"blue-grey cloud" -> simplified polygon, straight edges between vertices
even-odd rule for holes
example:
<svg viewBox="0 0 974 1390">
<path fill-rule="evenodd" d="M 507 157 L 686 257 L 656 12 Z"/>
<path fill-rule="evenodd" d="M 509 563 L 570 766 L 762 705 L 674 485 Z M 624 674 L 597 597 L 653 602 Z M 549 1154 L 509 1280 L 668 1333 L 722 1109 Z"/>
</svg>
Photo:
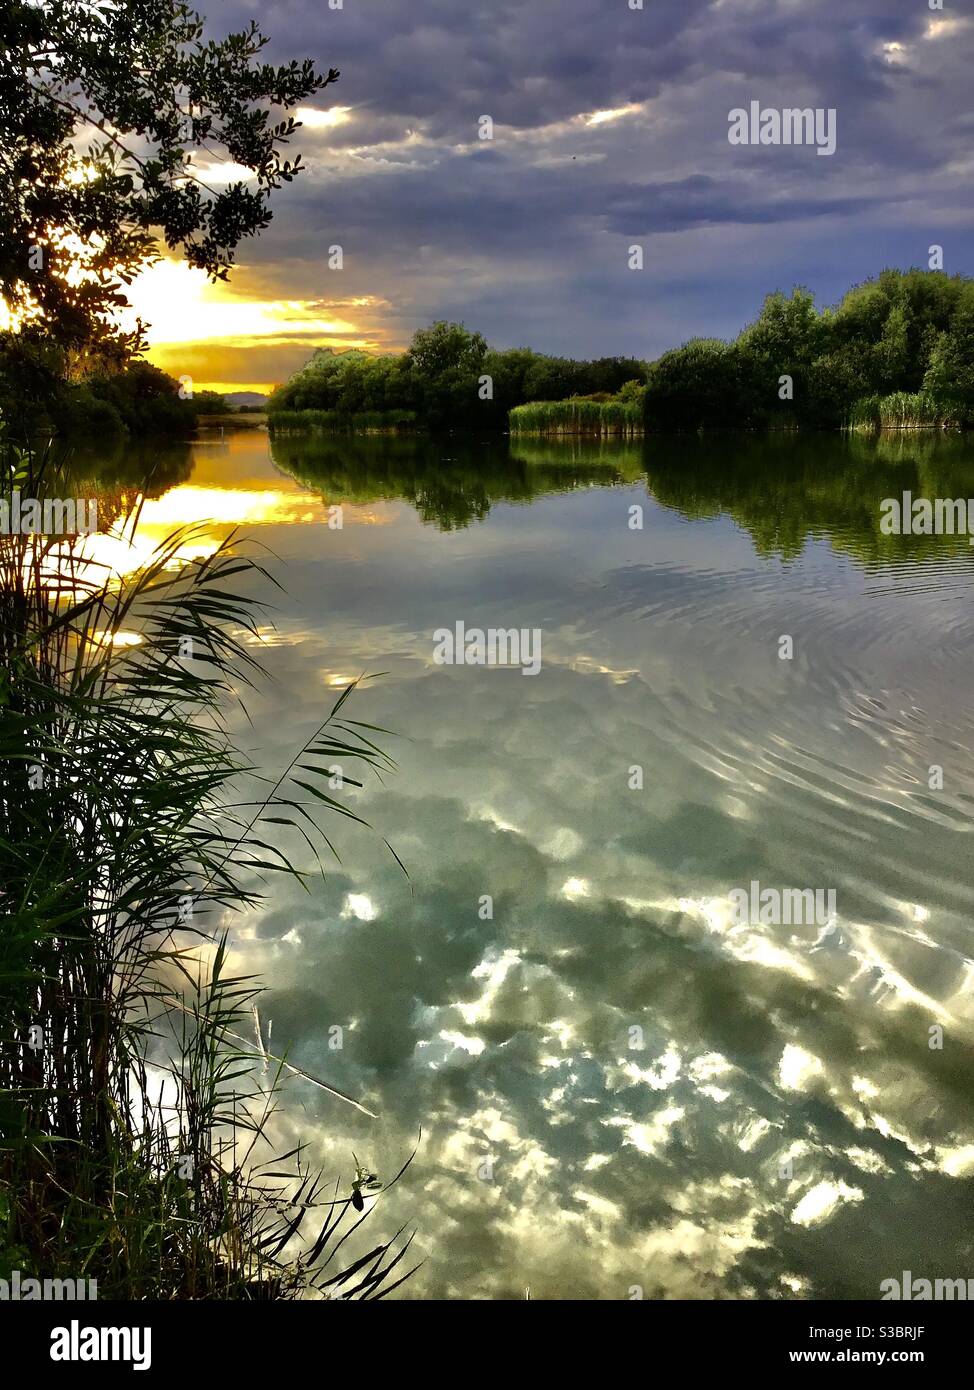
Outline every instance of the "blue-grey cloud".
<svg viewBox="0 0 974 1390">
<path fill-rule="evenodd" d="M 974 21 L 909 0 L 866 11 L 833 1 L 647 0 L 641 11 L 620 0 L 566 0 L 555 10 L 538 0 L 470 8 L 444 0 L 347 0 L 339 11 L 308 0 L 265 5 L 233 0 L 212 16 L 222 29 L 256 16 L 271 38 L 271 57 L 307 55 L 343 74 L 320 100 L 349 108 L 344 124 L 302 130 L 296 142 L 310 170 L 281 196 L 273 228 L 247 254 L 255 277 L 282 295 L 335 297 L 335 274 L 325 270 L 323 249 L 337 241 L 346 249 L 343 292 L 387 300 L 386 338 L 399 343 L 433 316 L 463 317 L 501 345 L 528 342 L 542 349 L 580 354 L 616 351 L 650 356 L 694 333 L 733 333 L 753 313 L 766 289 L 807 283 L 825 303 L 885 264 L 925 264 L 930 243 L 944 244 L 947 270 L 972 269 L 968 88 Z M 813 148 L 735 147 L 727 143 L 727 112 L 751 102 L 835 108 L 839 141 L 833 157 L 818 157 Z M 645 240 L 646 270 L 626 270 L 627 246 Z M 478 119 L 488 114 L 495 124 L 492 142 L 478 140 Z"/>
</svg>

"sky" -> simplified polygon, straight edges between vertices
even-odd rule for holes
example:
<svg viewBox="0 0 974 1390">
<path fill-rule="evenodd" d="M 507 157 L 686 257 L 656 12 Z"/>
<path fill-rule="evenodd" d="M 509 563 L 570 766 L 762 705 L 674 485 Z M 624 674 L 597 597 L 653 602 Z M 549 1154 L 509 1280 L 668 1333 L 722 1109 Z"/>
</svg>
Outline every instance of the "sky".
<svg viewBox="0 0 974 1390">
<path fill-rule="evenodd" d="M 498 347 L 524 346 L 570 356 L 630 355 L 649 359 L 695 335 L 730 337 L 756 315 L 766 292 L 805 284 L 824 305 L 886 266 L 928 265 L 931 245 L 941 246 L 947 272 L 974 272 L 970 188 L 974 115 L 969 98 L 974 19 L 957 0 L 796 0 L 641 0 L 514 0 L 341 0 L 201 1 L 214 36 L 259 20 L 272 61 L 309 57 L 342 76 L 299 111 L 304 123 L 288 153 L 301 153 L 308 171 L 274 199 L 274 220 L 259 239 L 244 244 L 230 286 L 213 286 L 183 266 L 165 262 L 146 272 L 135 288 L 135 308 L 150 322 L 151 360 L 203 387 L 264 389 L 295 371 L 318 345 L 398 351 L 418 328 L 438 318 L 462 320 Z M 836 152 L 821 156 L 814 145 L 734 145 L 727 140 L 731 110 L 807 107 L 835 110 Z M 329 268 L 329 247 L 342 247 L 342 269 Z M 633 245 L 642 247 L 643 269 L 629 268 Z M 234 177 L 234 171 L 207 168 L 207 179 Z M 482 139 L 483 116 L 492 122 L 492 139 Z"/>
</svg>

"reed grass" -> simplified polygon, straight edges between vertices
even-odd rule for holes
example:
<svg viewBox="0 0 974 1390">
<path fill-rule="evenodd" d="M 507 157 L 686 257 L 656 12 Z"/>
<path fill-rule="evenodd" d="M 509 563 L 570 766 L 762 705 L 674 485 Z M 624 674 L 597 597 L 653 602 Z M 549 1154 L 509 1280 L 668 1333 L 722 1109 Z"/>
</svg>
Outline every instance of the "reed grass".
<svg viewBox="0 0 974 1390">
<path fill-rule="evenodd" d="M 884 396 L 875 395 L 858 400 L 850 410 L 849 429 L 856 432 L 937 428 L 942 429 L 960 428 L 961 422 L 955 411 L 938 403 L 925 392 L 912 393 L 900 391 Z"/>
<path fill-rule="evenodd" d="M 418 418 L 415 411 L 398 409 L 393 410 L 350 413 L 332 410 L 305 409 L 301 410 L 270 410 L 267 416 L 268 431 L 272 433 L 397 433 L 418 428 Z"/>
<path fill-rule="evenodd" d="M 352 786 L 396 768 L 379 743 L 386 732 L 350 718 L 347 687 L 271 789 L 234 747 L 226 723 L 231 702 L 260 680 L 257 584 L 274 582 L 263 564 L 233 535 L 206 554 L 202 528 L 177 529 L 128 574 L 97 561 L 89 538 L 0 535 L 0 1063 L 0 1275 L 14 1268 L 36 1278 L 96 1278 L 100 1298 L 277 1299 L 310 1296 L 368 1299 L 386 1296 L 412 1272 L 403 1262 L 412 1240 L 400 1231 L 349 1262 L 332 1262 L 369 1214 L 354 1180 L 327 1193 L 299 1147 L 277 1156 L 269 1147 L 271 1122 L 290 1063 L 245 1042 L 260 983 L 228 972 L 228 926 L 260 901 L 265 881 L 280 873 L 303 882 L 334 849 L 325 818 L 361 818 L 328 793 L 328 768 L 339 759 Z M 0 437 L 0 486 L 39 498 L 58 491 L 51 462 Z M 119 538 L 132 541 L 138 523 L 138 506 L 119 525 Z M 350 1098 L 319 1080 L 341 1105 Z M 312 867 L 296 863 L 296 844 Z"/>
<path fill-rule="evenodd" d="M 608 400 L 602 401 L 575 397 L 560 401 L 536 401 L 514 407 L 509 414 L 509 430 L 512 435 L 526 434 L 603 435 L 630 436 L 642 433 L 644 426 L 643 406 L 641 400 L 633 401 Z"/>
</svg>

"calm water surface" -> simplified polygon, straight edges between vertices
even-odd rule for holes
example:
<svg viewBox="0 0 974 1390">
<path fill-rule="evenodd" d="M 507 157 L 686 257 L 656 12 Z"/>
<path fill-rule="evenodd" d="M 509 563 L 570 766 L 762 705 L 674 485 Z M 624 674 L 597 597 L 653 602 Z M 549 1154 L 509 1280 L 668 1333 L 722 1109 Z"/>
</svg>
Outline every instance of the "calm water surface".
<svg viewBox="0 0 974 1390">
<path fill-rule="evenodd" d="M 271 549 L 282 584 L 262 655 L 274 684 L 249 702 L 238 736 L 270 770 L 283 767 L 350 676 L 384 672 L 355 702 L 357 716 L 395 731 L 396 778 L 342 793 L 378 832 L 337 829 L 341 860 L 307 894 L 279 887 L 238 935 L 238 960 L 266 977 L 273 1046 L 366 1101 L 381 1117 L 373 1122 L 297 1081 L 288 1091 L 282 1137 L 307 1140 L 328 1171 L 350 1174 L 352 1151 L 388 1179 L 423 1133 L 414 1168 L 372 1216 L 374 1236 L 410 1221 L 426 1263 L 403 1292 L 414 1297 L 625 1299 L 635 1284 L 649 1297 L 878 1297 L 882 1278 L 974 1276 L 974 1045 L 971 813 L 974 806 L 974 552 L 964 539 L 881 537 L 878 502 L 905 489 L 927 496 L 974 496 L 974 445 L 919 436 L 850 445 L 833 438 L 602 445 L 287 439 L 272 443 L 258 430 L 161 456 L 142 532 L 160 536 L 176 521 L 213 518 L 212 539 L 237 522 Z M 541 628 L 541 673 L 433 665 L 433 631 L 463 620 L 468 626 Z M 823 926 L 737 926 L 728 894 L 755 879 L 763 886 L 835 889 L 836 915 Z M 122 457 L 113 462 L 121 487 L 141 461 Z M 328 507 L 343 505 L 343 529 L 328 528 Z M 794 638 L 794 660 L 778 659 L 783 634 Z M 384 835 L 408 867 L 408 881 L 381 842 Z M 943 767 L 943 790 L 930 790 L 930 766 Z M 333 1026 L 344 1028 L 343 1050 L 328 1048 Z M 629 529 L 632 506 L 643 508 L 643 530 Z"/>
</svg>

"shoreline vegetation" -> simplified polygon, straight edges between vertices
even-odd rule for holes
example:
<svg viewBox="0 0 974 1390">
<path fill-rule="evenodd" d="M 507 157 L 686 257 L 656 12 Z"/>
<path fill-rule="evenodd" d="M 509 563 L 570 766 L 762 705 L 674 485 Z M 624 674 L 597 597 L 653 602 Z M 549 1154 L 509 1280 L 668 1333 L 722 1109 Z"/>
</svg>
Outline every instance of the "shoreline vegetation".
<svg viewBox="0 0 974 1390">
<path fill-rule="evenodd" d="M 511 435 L 564 435 L 632 437 L 644 433 L 644 388 L 637 382 L 633 382 L 615 397 L 574 397 L 558 402 L 538 401 L 514 407 L 509 414 L 509 431 Z"/>
<path fill-rule="evenodd" d="M 252 19 L 221 38 L 189 4 L 12 3 L 5 6 L 0 110 L 0 503 L 20 492 L 46 513 L 93 481 L 99 534 L 16 532 L 0 534 L 0 758 L 0 1278 L 26 1290 L 87 1285 L 102 1299 L 372 1300 L 390 1295 L 414 1270 L 408 1234 L 375 1240 L 371 1212 L 412 1161 L 381 1177 L 359 1163 L 376 1146 L 367 1105 L 266 1048 L 254 978 L 240 974 L 229 934 L 278 874 L 312 892 L 332 847 L 331 824 L 364 826 L 351 795 L 329 795 L 329 768 L 341 758 L 344 788 L 393 770 L 382 731 L 351 717 L 353 681 L 276 781 L 237 750 L 228 719 L 263 675 L 255 656 L 268 622 L 253 587 L 273 578 L 233 535 L 217 543 L 206 520 L 173 529 L 157 546 L 139 524 L 143 501 L 192 468 L 184 442 L 203 423 L 238 420 L 264 403 L 261 393 L 197 391 L 188 372 L 176 379 L 144 360 L 148 339 L 128 289 L 164 253 L 214 281 L 228 280 L 240 247 L 269 227 L 279 191 L 305 172 L 292 143 L 301 109 L 340 78 L 310 58 L 269 62 L 267 37 Z M 283 1079 L 295 1076 L 325 1106 L 342 1105 L 340 1177 L 318 1169 L 331 1113 L 314 1116 L 313 1148 L 291 1138 L 295 1114 L 277 1115 Z M 199 159 L 234 170 L 227 180 L 198 178 Z"/>
<path fill-rule="evenodd" d="M 601 436 L 712 431 L 967 429 L 974 425 L 974 280 L 938 271 L 888 269 L 847 291 L 838 305 L 819 310 L 808 290 L 768 294 L 757 318 L 731 342 L 697 337 L 649 362 L 621 357 L 584 361 L 547 356 L 525 348 L 496 350 L 462 324 L 439 322 L 418 331 L 407 351 L 396 356 L 321 349 L 268 399 L 268 430 L 352 433 L 478 429 L 496 433 Z"/>
<path fill-rule="evenodd" d="M 278 410 L 267 416 L 267 427 L 274 433 L 324 433 L 391 434 L 413 431 L 420 427 L 417 412 L 404 410 L 344 413 L 338 410 L 299 409 L 295 410 Z"/>
<path fill-rule="evenodd" d="M 191 436 L 203 419 L 248 420 L 248 413 L 234 410 L 222 394 L 207 390 L 192 392 L 161 369 L 142 359 L 112 371 L 103 365 L 76 379 L 69 374 L 63 354 L 48 348 L 42 357 L 30 346 L 17 343 L 15 335 L 0 336 L 0 415 L 20 438 L 45 436 L 118 438 L 147 436 L 175 438 Z"/>
<path fill-rule="evenodd" d="M 272 432 L 287 429 L 394 432 L 412 430 L 434 432 L 467 428 L 497 434 L 507 432 L 510 410 L 529 401 L 551 401 L 571 396 L 609 400 L 631 383 L 631 389 L 640 390 L 647 365 L 639 359 L 613 357 L 584 361 L 548 356 L 524 347 L 501 351 L 490 348 L 484 337 L 461 324 L 440 321 L 417 331 L 405 353 L 376 355 L 357 349 L 338 352 L 329 348 L 318 349 L 304 366 L 273 391 L 267 403 L 268 428 Z"/>
<path fill-rule="evenodd" d="M 578 361 L 521 348 L 498 350 L 461 323 L 438 322 L 417 331 L 407 351 L 395 355 L 321 348 L 260 406 L 235 407 L 230 397 L 209 390 L 187 395 L 181 384 L 143 360 L 112 374 L 104 368 L 80 380 L 66 377 L 39 394 L 26 385 L 37 381 L 36 362 L 26 374 L 11 341 L 0 343 L 0 407 L 22 434 L 190 437 L 199 427 L 266 422 L 268 432 L 349 435 L 457 432 L 624 437 L 734 430 L 755 431 L 969 429 L 974 426 L 974 279 L 914 269 L 885 271 L 848 291 L 837 306 L 819 310 L 807 289 L 769 293 L 757 318 L 732 341 L 697 337 L 649 362 L 620 356 Z"/>
<path fill-rule="evenodd" d="M 851 431 L 875 433 L 881 431 L 938 429 L 943 430 L 958 430 L 971 427 L 971 417 L 955 404 L 941 403 L 924 391 L 910 393 L 899 391 L 883 397 L 871 396 L 856 402 L 851 409 L 847 428 Z"/>
<path fill-rule="evenodd" d="M 380 745 L 386 733 L 349 717 L 350 685 L 269 791 L 262 771 L 238 754 L 226 727 L 228 710 L 264 673 L 252 654 L 263 606 L 250 590 L 271 577 L 234 537 L 199 551 L 205 527 L 178 527 L 147 557 L 132 545 L 132 570 L 97 563 L 83 538 L 13 534 L 0 537 L 0 859 L 4 920 L 0 943 L 0 995 L 6 1027 L 0 1072 L 0 1277 L 93 1280 L 102 1299 L 374 1299 L 386 1296 L 412 1273 L 402 1230 L 362 1255 L 358 1226 L 407 1166 L 386 1182 L 354 1161 L 350 1178 L 328 1185 L 302 1144 L 280 1153 L 275 1116 L 286 1072 L 371 1116 L 362 1102 L 265 1049 L 254 978 L 233 973 L 229 933 L 237 917 L 261 904 L 264 882 L 276 874 L 310 885 L 333 845 L 323 817 L 365 824 L 346 800 L 329 795 L 328 767 L 339 757 L 351 787 L 396 768 Z M 65 466 L 10 441 L 0 427 L 0 462 L 6 481 L 40 498 L 65 487 Z M 110 517 L 121 545 L 134 543 L 140 509 L 128 503 Z M 291 858 L 291 843 L 311 854 L 310 873 Z"/>
</svg>

